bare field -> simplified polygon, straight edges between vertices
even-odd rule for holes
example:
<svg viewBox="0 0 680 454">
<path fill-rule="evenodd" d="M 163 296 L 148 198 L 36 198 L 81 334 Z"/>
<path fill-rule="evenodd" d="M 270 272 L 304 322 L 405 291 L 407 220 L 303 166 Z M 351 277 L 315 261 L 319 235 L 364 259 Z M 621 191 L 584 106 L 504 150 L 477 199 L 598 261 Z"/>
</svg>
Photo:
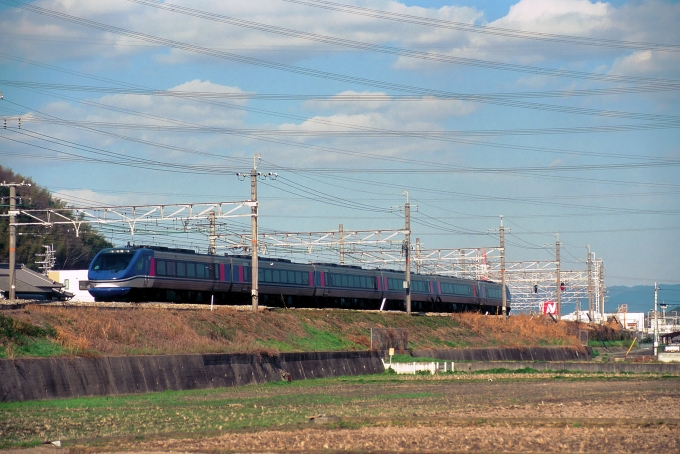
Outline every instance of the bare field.
<svg viewBox="0 0 680 454">
<path fill-rule="evenodd" d="M 29 405 L 0 408 L 1 438 L 17 431 L 27 434 L 42 424 L 42 436 L 52 440 L 59 435 L 65 444 L 61 452 L 463 452 L 680 452 L 680 422 L 679 377 L 585 374 L 503 374 L 473 375 L 457 374 L 431 377 L 398 377 L 386 375 L 309 381 L 197 392 L 183 392 L 107 399 L 103 405 L 101 400 L 63 401 L 59 410 L 52 405 L 35 402 Z M 52 409 L 65 416 L 53 418 L 46 434 L 41 418 Z M 55 452 L 55 447 L 29 449 L 35 452 Z"/>
</svg>

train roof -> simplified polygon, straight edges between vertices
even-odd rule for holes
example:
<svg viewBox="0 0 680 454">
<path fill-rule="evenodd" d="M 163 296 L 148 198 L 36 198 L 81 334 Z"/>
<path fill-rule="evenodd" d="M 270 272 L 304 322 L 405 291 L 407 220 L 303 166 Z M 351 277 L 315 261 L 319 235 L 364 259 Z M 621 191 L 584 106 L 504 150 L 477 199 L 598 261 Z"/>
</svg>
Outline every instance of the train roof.
<svg viewBox="0 0 680 454">
<path fill-rule="evenodd" d="M 364 270 L 362 267 L 354 265 L 346 265 L 331 263 L 317 263 L 319 262 L 311 264 L 319 266 L 338 267 L 351 269 L 355 269 Z"/>
<path fill-rule="evenodd" d="M 192 254 L 196 254 L 196 251 L 192 249 L 177 248 L 173 248 L 161 246 L 149 245 L 130 245 L 128 244 L 127 248 L 134 249 L 149 249 L 157 251 L 170 252 L 181 253 Z"/>
</svg>

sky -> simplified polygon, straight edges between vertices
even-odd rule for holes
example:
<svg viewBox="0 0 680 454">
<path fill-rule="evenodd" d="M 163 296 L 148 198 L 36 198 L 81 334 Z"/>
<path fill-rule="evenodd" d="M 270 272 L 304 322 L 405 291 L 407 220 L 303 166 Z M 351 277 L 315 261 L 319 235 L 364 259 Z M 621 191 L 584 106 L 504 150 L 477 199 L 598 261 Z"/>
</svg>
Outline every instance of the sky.
<svg viewBox="0 0 680 454">
<path fill-rule="evenodd" d="M 605 265 L 606 285 L 680 284 L 680 21 L 679 1 L 522 0 L 518 1 L 261 0 L 243 1 L 203 0 L 111 0 L 103 2 L 76 0 L 0 1 L 0 114 L 7 124 L 0 134 L 0 164 L 32 179 L 74 207 L 248 200 L 251 186 L 235 174 L 251 170 L 255 153 L 262 155 L 257 170 L 279 174 L 258 184 L 262 231 L 307 232 L 338 230 L 402 229 L 406 190 L 412 207 L 412 238 L 420 238 L 422 249 L 496 247 L 501 214 L 506 232 L 508 262 L 554 260 L 554 243 L 559 233 L 563 270 L 584 270 L 588 246 Z M 249 231 L 247 220 L 232 220 L 229 227 Z M 153 240 L 179 246 L 181 239 L 170 237 Z M 125 242 L 123 235 L 108 233 L 115 242 Z"/>
</svg>

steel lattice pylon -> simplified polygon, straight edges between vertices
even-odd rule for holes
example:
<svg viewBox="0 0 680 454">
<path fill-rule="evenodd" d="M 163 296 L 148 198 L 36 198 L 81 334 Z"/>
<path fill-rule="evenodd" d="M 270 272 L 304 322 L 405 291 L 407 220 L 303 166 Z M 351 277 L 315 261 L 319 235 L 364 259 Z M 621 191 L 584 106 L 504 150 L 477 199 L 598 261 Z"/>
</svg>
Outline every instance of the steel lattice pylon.
<svg viewBox="0 0 680 454">
<path fill-rule="evenodd" d="M 339 261 L 344 264 L 375 268 L 386 268 L 404 271 L 404 260 L 402 236 L 405 230 L 364 230 L 342 231 L 321 232 L 285 232 L 263 233 L 259 235 L 260 253 L 275 256 L 285 256 L 301 261 Z M 418 241 L 412 247 L 412 260 L 415 273 L 442 275 L 481 280 L 501 281 L 500 258 L 501 247 L 441 249 L 424 249 Z M 519 262 L 506 262 L 506 282 L 512 294 L 512 309 L 516 311 L 540 311 L 546 301 L 556 301 L 558 289 L 557 274 L 557 261 L 523 261 Z M 561 313 L 567 307 L 571 310 L 587 310 L 589 280 L 587 270 L 560 270 L 560 282 L 566 287 L 561 293 Z M 604 313 L 604 265 L 602 259 L 593 260 L 591 278 L 594 312 Z M 248 234 L 230 232 L 219 237 L 223 248 L 249 251 L 251 242 Z"/>
<path fill-rule="evenodd" d="M 256 201 L 188 204 L 104 207 L 37 210 L 21 210 L 15 214 L 25 216 L 23 222 L 17 222 L 16 226 L 35 226 L 72 225 L 77 232 L 83 224 L 107 225 L 112 224 L 126 224 L 133 239 L 136 229 L 143 225 L 146 234 L 153 234 L 153 227 L 164 222 L 173 222 L 175 231 L 191 231 L 198 234 L 209 234 L 217 249 L 249 253 L 252 243 L 250 234 L 232 231 L 215 220 L 238 217 L 250 217 L 252 213 L 239 213 L 240 208 L 251 208 Z M 403 271 L 405 266 L 404 250 L 406 229 L 365 230 L 343 230 L 312 232 L 271 232 L 258 234 L 258 253 L 274 257 L 286 257 L 298 261 L 336 262 L 373 268 L 386 268 Z M 425 249 L 417 239 L 411 246 L 412 268 L 416 273 L 441 275 L 480 280 L 501 281 L 500 257 L 501 247 L 441 249 Z M 505 277 L 512 296 L 512 310 L 540 311 L 545 301 L 557 301 L 558 284 L 557 279 L 558 262 L 554 261 L 526 261 L 522 262 L 506 262 Z M 602 259 L 592 260 L 591 276 L 584 270 L 560 270 L 561 281 L 565 288 L 561 293 L 562 313 L 566 305 L 578 310 L 587 309 L 588 290 L 591 286 L 594 312 L 604 313 L 604 265 Z M 201 223 L 212 218 L 209 224 Z"/>
</svg>

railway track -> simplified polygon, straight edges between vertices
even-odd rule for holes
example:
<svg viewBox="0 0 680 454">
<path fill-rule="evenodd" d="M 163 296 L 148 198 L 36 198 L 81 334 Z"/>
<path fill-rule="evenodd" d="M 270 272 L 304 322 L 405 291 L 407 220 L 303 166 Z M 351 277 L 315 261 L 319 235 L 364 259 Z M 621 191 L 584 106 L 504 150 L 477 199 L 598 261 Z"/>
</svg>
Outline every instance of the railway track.
<svg viewBox="0 0 680 454">
<path fill-rule="evenodd" d="M 211 310 L 211 306 L 207 304 L 171 303 L 157 302 L 142 302 L 138 303 L 120 302 L 92 302 L 70 301 L 49 302 L 37 300 L 14 301 L 0 300 L 0 310 L 22 309 L 27 306 L 36 305 L 47 307 L 74 308 L 90 307 L 100 309 L 118 309 L 118 310 L 147 308 L 181 310 Z M 247 305 L 215 305 L 213 309 L 227 308 L 238 311 L 251 311 L 253 306 Z M 260 306 L 259 310 L 271 310 L 272 308 Z"/>
</svg>

